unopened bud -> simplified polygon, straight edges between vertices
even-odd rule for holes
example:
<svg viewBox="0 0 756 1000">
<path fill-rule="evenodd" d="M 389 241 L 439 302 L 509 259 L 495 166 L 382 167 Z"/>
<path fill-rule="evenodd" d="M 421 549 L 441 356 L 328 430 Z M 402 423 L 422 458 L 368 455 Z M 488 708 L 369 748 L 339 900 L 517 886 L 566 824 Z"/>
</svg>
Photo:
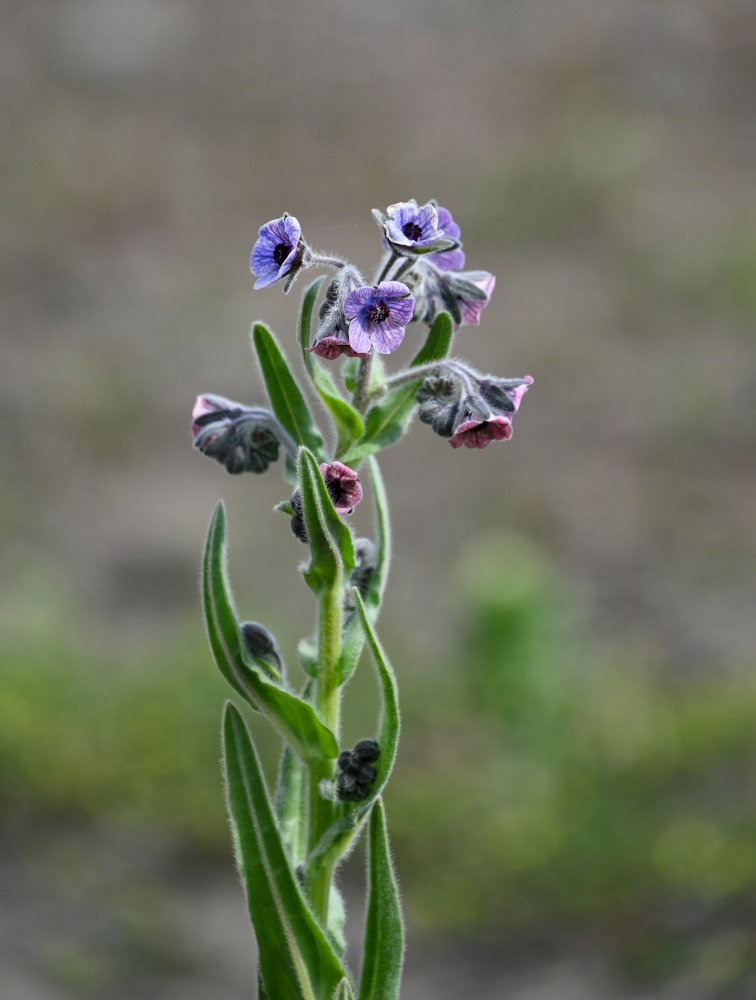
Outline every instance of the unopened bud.
<svg viewBox="0 0 756 1000">
<path fill-rule="evenodd" d="M 308 543 L 308 535 L 304 519 L 301 495 L 300 489 L 295 489 L 290 498 L 289 503 L 293 513 L 290 523 L 291 531 L 297 539 L 306 544 Z"/>
<path fill-rule="evenodd" d="M 356 743 L 353 749 L 353 754 L 357 756 L 362 763 L 372 763 L 376 761 L 380 755 L 380 747 L 377 741 L 373 739 L 366 738 L 361 740 Z"/>
<path fill-rule="evenodd" d="M 416 397 L 419 406 L 418 411 L 418 416 L 421 421 L 431 426 L 436 433 L 443 437 L 451 437 L 457 419 L 459 408 L 460 387 L 457 379 L 445 376 L 432 376 L 424 380 L 417 392 Z"/>
<path fill-rule="evenodd" d="M 276 645 L 275 639 L 268 629 L 259 623 L 251 621 L 247 621 L 240 624 L 240 632 L 246 648 L 252 657 L 259 660 L 272 661 L 265 664 L 275 676 L 281 677 L 282 661 Z"/>
</svg>

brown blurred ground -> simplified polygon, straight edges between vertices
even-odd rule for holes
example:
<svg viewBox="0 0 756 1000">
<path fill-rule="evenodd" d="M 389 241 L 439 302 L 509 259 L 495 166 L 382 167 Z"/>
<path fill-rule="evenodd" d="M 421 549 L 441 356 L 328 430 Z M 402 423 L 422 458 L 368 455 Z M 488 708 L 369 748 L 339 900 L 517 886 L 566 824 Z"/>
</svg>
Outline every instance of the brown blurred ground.
<svg viewBox="0 0 756 1000">
<path fill-rule="evenodd" d="M 752 663 L 756 639 L 754 572 L 756 235 L 755 164 L 756 9 L 749 2 L 602 0 L 357 3 L 215 3 L 169 0 L 2 0 L 0 56 L 2 131 L 2 284 L 0 510 L 3 526 L 0 626 L 31 629 L 50 603 L 121 644 L 159 634 L 195 612 L 198 550 L 209 513 L 219 494 L 229 502 L 238 585 L 261 616 L 280 616 L 300 554 L 264 520 L 282 492 L 274 477 L 232 479 L 191 452 L 188 413 L 198 390 L 254 402 L 262 397 L 246 334 L 251 320 L 261 317 L 289 344 L 298 290 L 254 292 L 246 261 L 259 224 L 287 209 L 298 216 L 311 243 L 348 254 L 369 272 L 379 247 L 369 209 L 410 197 L 439 199 L 461 224 L 469 267 L 491 269 L 499 283 L 480 327 L 461 331 L 456 349 L 485 371 L 536 378 L 509 445 L 461 455 L 421 427 L 384 457 L 399 551 L 383 629 L 415 649 L 439 650 L 447 640 L 455 589 L 442 583 L 469 537 L 488 526 L 512 527 L 539 545 L 567 581 L 595 633 L 648 645 L 675 671 L 736 671 Z M 291 553 L 280 578 L 268 572 L 282 551 Z"/>
</svg>

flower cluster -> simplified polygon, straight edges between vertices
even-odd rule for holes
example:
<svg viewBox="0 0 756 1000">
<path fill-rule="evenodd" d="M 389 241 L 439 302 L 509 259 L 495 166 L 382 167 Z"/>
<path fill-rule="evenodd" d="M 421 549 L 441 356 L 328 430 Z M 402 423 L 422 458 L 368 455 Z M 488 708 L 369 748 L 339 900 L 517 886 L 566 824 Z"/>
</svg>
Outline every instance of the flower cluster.
<svg viewBox="0 0 756 1000">
<path fill-rule="evenodd" d="M 512 417 L 517 411 L 524 395 L 533 382 L 531 375 L 520 379 L 496 379 L 490 376 L 481 376 L 459 361 L 437 366 L 439 373 L 427 377 L 417 391 L 418 415 L 421 422 L 429 424 L 436 433 L 448 439 L 453 448 L 464 447 L 482 449 L 495 440 L 509 440 L 512 435 Z"/>
<path fill-rule="evenodd" d="M 454 331 L 465 325 L 478 325 L 495 287 L 496 277 L 487 271 L 466 271 L 460 228 L 449 210 L 432 200 L 422 204 L 412 199 L 390 205 L 385 212 L 372 210 L 382 236 L 384 258 L 371 283 L 349 262 L 314 249 L 305 239 L 298 219 L 287 213 L 262 225 L 250 255 L 250 267 L 256 278 L 255 288 L 264 288 L 281 280 L 286 292 L 301 271 L 317 265 L 334 270 L 319 307 L 317 329 L 302 346 L 314 358 L 307 363 L 320 392 L 328 392 L 333 413 L 333 392 L 339 391 L 318 361 L 347 361 L 342 371 L 345 388 L 352 394 L 351 408 L 369 424 L 385 393 L 398 392 L 403 385 L 413 384 L 420 419 L 454 447 L 484 448 L 492 441 L 507 441 L 512 435 L 512 420 L 533 378 L 504 379 L 480 375 L 460 361 L 442 360 L 384 376 L 373 356 L 393 354 L 404 340 L 412 323 L 432 324 L 443 311 L 450 315 Z M 262 472 L 278 457 L 281 444 L 293 459 L 304 440 L 292 440 L 293 426 L 278 409 L 249 408 L 216 395 L 198 396 L 193 413 L 194 446 L 233 473 Z M 349 514 L 362 495 L 357 471 L 338 460 L 349 451 L 343 439 L 329 461 L 317 460 L 338 514 Z M 295 537 L 308 540 L 297 486 L 289 499 L 280 506 L 290 514 Z M 386 434 L 386 441 L 396 440 L 408 422 Z M 373 426 L 385 418 L 376 411 Z M 372 445 L 359 457 L 376 449 Z"/>
<path fill-rule="evenodd" d="M 362 739 L 351 749 L 344 750 L 339 756 L 337 763 L 339 771 L 336 778 L 336 792 L 339 799 L 343 801 L 359 802 L 365 799 L 369 792 L 369 788 L 376 776 L 376 769 L 373 765 L 380 755 L 380 748 L 376 740 L 370 739 Z"/>
</svg>

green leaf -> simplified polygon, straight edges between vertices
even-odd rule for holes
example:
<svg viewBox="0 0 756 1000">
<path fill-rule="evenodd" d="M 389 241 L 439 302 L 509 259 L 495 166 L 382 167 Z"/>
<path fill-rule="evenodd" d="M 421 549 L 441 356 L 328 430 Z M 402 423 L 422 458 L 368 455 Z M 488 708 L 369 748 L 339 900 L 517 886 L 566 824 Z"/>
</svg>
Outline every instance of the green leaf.
<svg viewBox="0 0 756 1000">
<path fill-rule="evenodd" d="M 312 705 L 288 691 L 261 669 L 256 669 L 254 659 L 244 656 L 237 615 L 234 609 L 226 572 L 226 529 L 225 508 L 221 500 L 217 505 L 209 528 L 203 561 L 202 584 L 203 606 L 209 643 L 218 667 L 229 684 L 255 708 L 265 714 L 273 725 L 303 759 L 331 759 L 338 755 L 338 747 L 334 735 L 318 718 Z"/>
<path fill-rule="evenodd" d="M 298 470 L 304 518 L 308 536 L 311 555 L 311 563 L 304 573 L 305 579 L 314 593 L 319 594 L 325 589 L 333 586 L 341 576 L 342 570 L 348 573 L 354 566 L 354 549 L 350 530 L 336 512 L 313 454 L 303 448 L 300 452 Z"/>
<path fill-rule="evenodd" d="M 331 883 L 329 898 L 327 934 L 329 939 L 338 957 L 342 957 L 346 950 L 346 941 L 344 933 L 346 918 L 346 912 L 343 897 L 335 885 Z"/>
<path fill-rule="evenodd" d="M 303 670 L 309 677 L 313 678 L 317 677 L 319 662 L 318 644 L 316 637 L 310 636 L 300 640 L 297 647 L 300 664 Z"/>
<path fill-rule="evenodd" d="M 367 462 L 368 467 L 376 516 L 376 558 L 374 570 L 363 599 L 368 618 L 373 625 L 376 621 L 384 591 L 390 562 L 391 536 L 387 499 L 381 473 L 376 459 L 371 455 Z M 356 608 L 345 622 L 339 666 L 340 683 L 345 683 L 353 674 L 364 646 L 365 635 Z"/>
<path fill-rule="evenodd" d="M 415 396 L 423 377 L 388 390 L 383 397 L 368 410 L 365 420 L 365 431 L 361 438 L 344 454 L 342 461 L 346 464 L 354 464 L 367 455 L 382 449 L 398 440 L 403 433 L 415 405 Z M 410 367 L 415 367 L 443 359 L 450 349 L 453 333 L 452 321 L 447 313 L 439 313 L 429 331 L 425 344 L 411 362 Z"/>
<path fill-rule="evenodd" d="M 281 758 L 276 792 L 275 807 L 279 828 L 293 868 L 305 861 L 307 835 L 306 824 L 308 789 L 308 772 L 300 758 L 295 755 L 290 746 L 285 745 Z"/>
<path fill-rule="evenodd" d="M 253 327 L 253 340 L 273 411 L 279 421 L 295 442 L 308 448 L 318 456 L 320 461 L 324 461 L 324 445 L 322 437 L 315 424 L 303 395 L 289 368 L 285 358 L 271 332 L 263 324 L 255 323 Z"/>
<path fill-rule="evenodd" d="M 369 828 L 368 879 L 368 894 L 362 966 L 358 996 L 359 1000 L 397 1000 L 404 952 L 404 930 L 399 896 L 391 859 L 385 817 L 382 801 L 379 797 L 372 806 Z"/>
<path fill-rule="evenodd" d="M 354 1000 L 354 994 L 350 982 L 346 978 L 339 984 L 332 1000 Z"/>
<path fill-rule="evenodd" d="M 321 275 L 306 290 L 301 309 L 299 326 L 302 355 L 308 373 L 318 394 L 334 420 L 338 437 L 337 456 L 347 449 L 353 440 L 359 437 L 365 431 L 361 415 L 340 394 L 329 371 L 320 364 L 314 355 L 306 350 L 311 344 L 311 313 L 323 278 Z"/>
<path fill-rule="evenodd" d="M 385 787 L 395 762 L 399 736 L 400 724 L 397 683 L 393 670 L 375 634 L 359 592 L 355 588 L 354 597 L 359 617 L 366 636 L 378 676 L 382 699 L 382 710 L 377 739 L 381 753 L 375 764 L 376 778 L 366 799 L 346 808 L 344 814 L 327 829 L 309 856 L 307 862 L 308 871 L 330 859 L 338 858 L 344 853 L 362 825 L 373 803 Z"/>
<path fill-rule="evenodd" d="M 242 716 L 231 703 L 227 703 L 224 716 L 223 743 L 227 799 L 237 860 L 259 949 L 259 961 L 266 994 L 279 1000 L 324 1000 L 331 997 L 347 975 L 326 937 L 313 917 L 299 888 L 278 831 L 261 768 Z"/>
</svg>

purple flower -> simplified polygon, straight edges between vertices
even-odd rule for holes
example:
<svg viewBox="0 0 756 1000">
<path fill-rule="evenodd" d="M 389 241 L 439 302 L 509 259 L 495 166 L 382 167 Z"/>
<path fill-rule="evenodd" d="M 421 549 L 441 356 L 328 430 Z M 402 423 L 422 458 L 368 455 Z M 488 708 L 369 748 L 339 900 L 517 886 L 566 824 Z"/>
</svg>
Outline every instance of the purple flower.
<svg viewBox="0 0 756 1000">
<path fill-rule="evenodd" d="M 480 297 L 471 296 L 469 290 L 466 295 L 462 284 L 457 282 L 456 295 L 462 325 L 479 325 L 481 312 L 488 304 L 496 283 L 495 276 L 487 272 L 470 272 L 458 277 L 467 283 L 477 288 L 484 294 Z"/>
<path fill-rule="evenodd" d="M 414 249 L 418 247 L 426 246 L 445 234 L 439 227 L 438 213 L 435 205 L 430 202 L 420 207 L 413 198 L 411 201 L 397 203 L 388 207 L 387 212 L 388 217 L 385 224 L 386 236 L 391 243 L 407 249 Z"/>
<path fill-rule="evenodd" d="M 349 345 L 358 354 L 368 353 L 372 345 L 380 354 L 389 354 L 398 347 L 404 336 L 404 328 L 413 316 L 414 300 L 405 284 L 395 281 L 387 281 L 375 286 L 367 286 L 352 290 L 344 302 L 344 315 L 349 322 Z"/>
<path fill-rule="evenodd" d="M 465 255 L 460 245 L 452 249 L 432 254 L 428 259 L 437 267 L 443 270 L 459 270 L 464 267 Z M 438 225 L 443 235 L 458 242 L 461 234 L 460 228 L 446 208 L 437 205 Z"/>
<path fill-rule="evenodd" d="M 301 228 L 296 218 L 285 213 L 281 218 L 269 221 L 259 229 L 259 236 L 250 254 L 250 269 L 257 278 L 253 288 L 263 288 L 288 275 L 292 274 L 292 279 L 302 265 L 303 243 L 301 236 Z"/>
<path fill-rule="evenodd" d="M 205 394 L 197 397 L 192 413 L 193 444 L 199 451 L 223 464 L 228 472 L 235 475 L 246 471 L 260 473 L 265 471 L 270 463 L 278 459 L 280 442 L 279 438 L 270 427 L 275 420 L 267 410 L 247 408 L 223 397 L 210 394 Z"/>
<path fill-rule="evenodd" d="M 464 447 L 482 449 L 494 440 L 509 440 L 512 435 L 512 416 L 518 409 L 524 395 L 533 383 L 532 376 L 526 376 L 522 379 L 480 379 L 479 384 L 479 394 L 468 398 L 460 404 L 459 416 L 449 443 L 455 448 Z"/>
<path fill-rule="evenodd" d="M 328 360 L 334 360 L 343 354 L 349 357 L 364 357 L 368 354 L 359 354 L 350 347 L 348 336 L 342 326 L 336 325 L 326 335 L 319 337 L 311 347 L 304 349 L 308 352 L 314 353 Z"/>
<path fill-rule="evenodd" d="M 349 467 L 335 460 L 332 464 L 324 463 L 319 466 L 320 471 L 323 476 L 327 491 L 338 514 L 350 514 L 356 505 L 362 498 L 362 490 L 357 473 Z"/>
<path fill-rule="evenodd" d="M 489 405 L 496 410 L 507 412 L 516 413 L 524 396 L 534 381 L 531 376 L 527 375 L 520 379 L 481 379 L 479 385 L 480 393 Z"/>
<path fill-rule="evenodd" d="M 467 417 L 458 426 L 454 435 L 450 438 L 449 442 L 453 448 L 465 447 L 481 449 L 485 447 L 493 440 L 508 440 L 512 435 L 512 423 L 509 417 L 499 414 L 493 415 L 487 420 L 482 420 L 472 416 Z"/>
<path fill-rule="evenodd" d="M 389 206 L 386 215 L 374 209 L 372 214 L 384 233 L 384 244 L 396 254 L 406 256 L 435 253 L 453 249 L 455 245 L 454 239 L 450 239 L 439 226 L 439 219 L 436 205 L 432 201 L 421 206 L 414 199 Z"/>
</svg>

